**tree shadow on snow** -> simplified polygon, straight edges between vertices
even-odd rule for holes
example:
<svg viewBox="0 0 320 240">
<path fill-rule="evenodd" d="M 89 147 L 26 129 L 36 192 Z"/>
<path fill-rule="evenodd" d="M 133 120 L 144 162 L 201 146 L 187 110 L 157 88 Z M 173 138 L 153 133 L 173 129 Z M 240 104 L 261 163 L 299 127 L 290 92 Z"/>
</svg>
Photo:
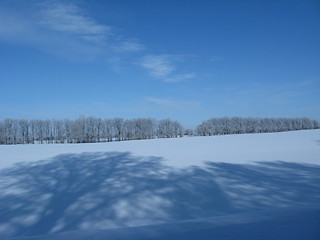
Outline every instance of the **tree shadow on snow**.
<svg viewBox="0 0 320 240">
<path fill-rule="evenodd" d="M 19 164 L 13 167 L 0 171 L 0 235 L 8 237 L 24 237 L 40 235 L 53 236 L 52 239 L 63 238 L 65 232 L 74 231 L 99 231 L 109 229 L 136 227 L 130 229 L 138 229 L 135 234 L 123 235 L 127 238 L 134 239 L 146 230 L 145 224 L 159 227 L 150 227 L 156 234 L 155 239 L 161 238 L 170 239 L 178 238 L 194 239 L 192 233 L 198 235 L 205 234 L 201 239 L 211 238 L 221 231 L 225 233 L 229 231 L 226 227 L 233 224 L 233 229 L 239 228 L 238 233 L 230 236 L 239 236 L 239 232 L 247 232 L 246 228 L 252 228 L 257 221 L 269 221 L 266 226 L 271 226 L 269 219 L 275 209 L 320 209 L 320 166 L 278 162 L 263 162 L 252 165 L 229 164 L 208 162 L 204 168 L 195 167 L 179 170 L 164 165 L 160 157 L 136 157 L 128 153 L 108 152 L 106 153 L 92 153 L 60 155 L 51 160 Z M 306 221 L 305 231 L 314 231 L 314 217 L 312 221 Z M 120 239 L 118 230 L 107 230 L 109 235 L 113 232 L 116 239 Z M 76 239 L 105 239 L 105 233 L 102 238 L 84 237 L 77 235 Z M 280 214 L 284 221 L 288 220 L 287 214 Z M 168 236 L 164 233 L 169 229 L 172 234 Z M 224 239 L 232 239 L 221 233 Z M 319 221 L 319 211 L 315 211 Z M 72 239 L 69 235 L 64 239 Z M 246 214 L 252 214 L 248 218 Z"/>
</svg>

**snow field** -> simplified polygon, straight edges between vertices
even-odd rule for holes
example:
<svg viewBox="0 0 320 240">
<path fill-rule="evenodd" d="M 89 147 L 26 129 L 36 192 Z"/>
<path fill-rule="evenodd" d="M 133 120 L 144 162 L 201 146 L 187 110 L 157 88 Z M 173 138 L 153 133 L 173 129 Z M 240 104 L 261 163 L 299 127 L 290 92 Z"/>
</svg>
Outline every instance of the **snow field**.
<svg viewBox="0 0 320 240">
<path fill-rule="evenodd" d="M 164 139 L 138 140 L 119 142 L 102 143 L 80 144 L 50 144 L 28 145 L 0 145 L 0 168 L 8 167 L 18 162 L 26 162 L 50 159 L 51 158 L 61 154 L 74 154 L 96 152 L 129 152 L 136 156 L 155 156 L 163 158 L 168 166 L 182 168 L 192 166 L 201 166 L 204 162 L 208 161 L 243 164 L 264 161 L 283 161 L 316 164 L 320 164 L 320 130 L 305 130 L 303 131 L 298 131 L 275 133 L 229 135 L 205 137 L 191 137 Z"/>
<path fill-rule="evenodd" d="M 320 203 L 320 129 L 292 132 L 217 136 L 207 137 L 188 137 L 173 139 L 161 139 L 104 143 L 80 144 L 57 144 L 0 146 L 0 239 L 21 240 L 78 239 L 193 239 L 257 239 L 319 239 Z"/>
</svg>

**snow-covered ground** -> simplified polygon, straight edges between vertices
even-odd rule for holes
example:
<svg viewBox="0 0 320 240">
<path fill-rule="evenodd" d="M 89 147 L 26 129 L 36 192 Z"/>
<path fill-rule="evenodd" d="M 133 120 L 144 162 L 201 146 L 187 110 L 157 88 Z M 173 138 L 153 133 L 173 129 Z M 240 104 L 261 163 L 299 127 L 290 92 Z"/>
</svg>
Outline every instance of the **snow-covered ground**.
<svg viewBox="0 0 320 240">
<path fill-rule="evenodd" d="M 0 146 L 0 239 L 149 239 L 281 239 L 319 239 L 320 219 L 320 130 L 310 130 L 292 132 L 217 136 L 207 137 L 191 137 L 106 143 L 84 144 L 28 145 Z"/>
<path fill-rule="evenodd" d="M 192 166 L 199 166 L 208 161 L 231 163 L 245 163 L 261 161 L 282 161 L 317 164 L 320 164 L 320 130 L 306 130 L 304 131 L 298 131 L 275 133 L 253 134 L 231 135 L 204 137 L 190 137 L 166 139 L 160 139 L 132 141 L 86 144 L 49 144 L 27 145 L 0 145 L 0 168 L 8 167 L 17 162 L 28 162 L 49 159 L 62 154 L 72 154 L 106 152 L 129 152 L 135 156 L 154 156 L 163 158 L 165 164 L 171 166 L 180 168 Z"/>
</svg>

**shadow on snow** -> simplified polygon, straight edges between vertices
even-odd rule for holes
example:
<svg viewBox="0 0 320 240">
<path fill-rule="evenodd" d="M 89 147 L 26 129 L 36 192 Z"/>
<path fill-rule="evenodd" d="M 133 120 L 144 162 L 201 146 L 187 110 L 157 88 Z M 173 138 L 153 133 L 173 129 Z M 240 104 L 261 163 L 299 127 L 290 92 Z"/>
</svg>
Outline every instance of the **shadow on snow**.
<svg viewBox="0 0 320 240">
<path fill-rule="evenodd" d="M 29 163 L 22 163 L 0 171 L 0 235 L 10 238 L 24 239 L 30 236 L 43 236 L 35 239 L 74 239 L 104 239 L 106 235 L 119 239 L 142 239 L 148 236 L 152 239 L 200 239 L 211 239 L 216 236 L 222 239 L 241 239 L 242 234 L 247 239 L 255 239 L 262 234 L 259 239 L 266 239 L 276 233 L 269 228 L 277 229 L 278 234 L 290 235 L 290 239 L 304 238 L 316 239 L 320 220 L 320 167 L 316 165 L 307 165 L 283 162 L 263 162 L 247 165 L 208 162 L 204 168 L 192 167 L 180 170 L 163 165 L 161 157 L 137 157 L 128 153 L 108 152 L 106 153 L 92 153 L 60 155 L 49 161 L 41 161 Z"/>
</svg>

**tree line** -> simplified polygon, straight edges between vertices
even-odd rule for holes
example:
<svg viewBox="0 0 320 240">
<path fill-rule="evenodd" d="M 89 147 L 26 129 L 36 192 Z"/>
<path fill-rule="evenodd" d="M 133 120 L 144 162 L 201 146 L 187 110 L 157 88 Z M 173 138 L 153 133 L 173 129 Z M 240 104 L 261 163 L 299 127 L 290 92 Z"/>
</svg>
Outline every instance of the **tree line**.
<svg viewBox="0 0 320 240">
<path fill-rule="evenodd" d="M 232 134 L 255 133 L 277 132 L 320 128 L 320 122 L 306 118 L 246 118 L 236 117 L 212 118 L 203 122 L 197 126 L 195 130 L 189 129 L 184 130 L 183 126 L 177 121 L 169 119 L 157 120 L 150 118 L 139 118 L 130 120 L 126 120 L 121 118 L 107 119 L 80 116 L 78 119 L 72 120 L 67 119 L 59 120 L 45 120 L 7 119 L 0 121 L 0 144 L 21 144 L 64 143 L 83 143 L 106 142 L 132 140 L 181 137 L 185 135 L 192 136 L 192 135 L 205 136 Z"/>
<path fill-rule="evenodd" d="M 212 118 L 208 120 L 202 122 L 196 129 L 195 134 L 201 136 L 221 135 L 230 134 L 257 133 L 278 132 L 298 130 L 315 129 L 320 128 L 319 121 L 306 118 L 249 118 L 233 117 L 231 118 L 225 117 L 223 118 Z"/>
<path fill-rule="evenodd" d="M 82 143 L 105 142 L 131 140 L 149 139 L 156 138 L 166 138 L 179 137 L 183 136 L 183 127 L 178 121 L 174 121 L 169 119 L 157 120 L 150 118 L 140 118 L 129 120 L 125 120 L 121 118 L 107 119 L 80 116 L 77 120 L 72 120 L 67 119 L 61 120 L 46 120 L 6 119 L 0 122 L 0 144 L 19 144 L 52 143 Z"/>
</svg>

